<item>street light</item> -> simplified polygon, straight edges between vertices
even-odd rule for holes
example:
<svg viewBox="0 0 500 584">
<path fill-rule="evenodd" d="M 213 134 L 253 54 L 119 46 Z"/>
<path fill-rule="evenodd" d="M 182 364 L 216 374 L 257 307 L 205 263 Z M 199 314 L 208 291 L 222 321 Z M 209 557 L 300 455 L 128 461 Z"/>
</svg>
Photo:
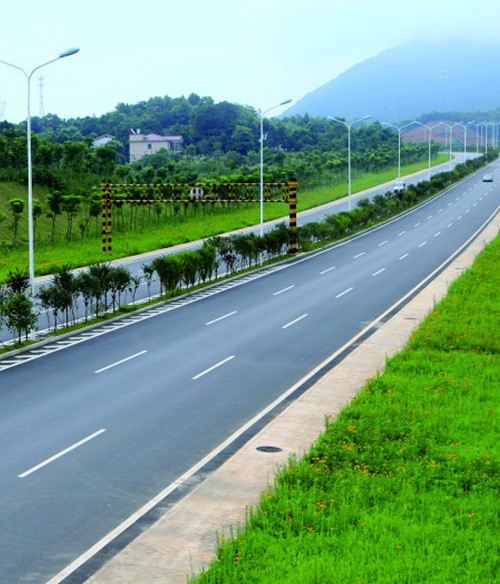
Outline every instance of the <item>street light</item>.
<svg viewBox="0 0 500 584">
<path fill-rule="evenodd" d="M 342 124 L 346 126 L 348 130 L 348 210 L 350 211 L 352 207 L 351 200 L 351 195 L 352 191 L 351 186 L 351 128 L 354 124 L 362 122 L 370 118 L 370 115 L 367 115 L 362 118 L 353 121 L 349 123 L 343 120 L 333 117 L 329 117 L 329 119 Z"/>
<path fill-rule="evenodd" d="M 416 120 L 412 123 L 425 127 L 428 132 L 428 179 L 430 182 L 431 176 L 431 139 L 432 129 L 433 127 Z"/>
<path fill-rule="evenodd" d="M 291 103 L 292 99 L 287 99 L 264 111 L 249 105 L 243 106 L 246 107 L 258 115 L 260 120 L 260 236 L 263 237 L 264 211 L 264 185 L 263 152 L 264 137 L 263 124 L 265 115 L 271 111 L 286 104 Z"/>
<path fill-rule="evenodd" d="M 386 122 L 380 122 L 384 125 L 394 128 L 398 131 L 398 181 L 400 181 L 401 175 L 401 134 L 403 129 L 410 126 L 414 124 L 416 122 L 411 122 L 407 124 L 400 126 Z"/>
<path fill-rule="evenodd" d="M 445 137 L 447 132 L 446 128 L 450 129 L 449 130 L 449 170 L 451 173 L 452 167 L 452 131 L 453 125 L 447 124 L 443 122 L 442 121 L 439 125 L 445 127 Z"/>
<path fill-rule="evenodd" d="M 476 153 L 479 153 L 479 128 L 480 124 L 478 124 L 474 121 L 471 121 L 467 124 L 474 126 L 476 130 Z"/>
<path fill-rule="evenodd" d="M 464 163 L 466 163 L 467 142 L 467 135 L 466 124 L 465 124 L 462 122 L 456 122 L 452 125 L 455 126 L 460 126 L 463 128 L 464 132 Z"/>
<path fill-rule="evenodd" d="M 79 48 L 73 48 L 63 52 L 57 57 L 42 64 L 36 67 L 28 74 L 23 68 L 0 59 L 0 63 L 14 68 L 22 72 L 26 78 L 27 84 L 27 152 L 28 174 L 28 229 L 29 251 L 29 279 L 31 295 L 35 295 L 34 257 L 34 243 L 32 185 L 32 159 L 31 136 L 30 89 L 31 78 L 34 72 L 43 67 L 60 59 L 73 55 L 79 51 Z"/>
</svg>

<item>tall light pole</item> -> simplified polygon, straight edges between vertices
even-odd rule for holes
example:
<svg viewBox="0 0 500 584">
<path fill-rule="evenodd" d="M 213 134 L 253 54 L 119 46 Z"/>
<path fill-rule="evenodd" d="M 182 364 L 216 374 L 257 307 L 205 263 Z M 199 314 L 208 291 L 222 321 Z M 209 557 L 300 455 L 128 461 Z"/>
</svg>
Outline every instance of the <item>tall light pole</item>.
<svg viewBox="0 0 500 584">
<path fill-rule="evenodd" d="M 483 120 L 482 125 L 484 128 L 484 136 L 485 154 L 489 153 L 488 152 L 488 127 L 489 123 Z"/>
<path fill-rule="evenodd" d="M 22 68 L 6 61 L 0 60 L 1 63 L 14 68 L 22 72 L 26 78 L 27 84 L 27 153 L 28 175 L 28 229 L 29 251 L 29 281 L 31 294 L 34 298 L 35 292 L 34 257 L 34 239 L 33 216 L 32 178 L 32 159 L 31 136 L 31 117 L 30 94 L 30 87 L 31 79 L 34 73 L 41 68 L 60 59 L 73 55 L 80 50 L 77 48 L 73 48 L 63 52 L 57 57 L 42 64 L 36 67 L 29 73 Z"/>
<path fill-rule="evenodd" d="M 423 127 L 425 127 L 428 133 L 428 179 L 430 182 L 431 176 L 431 141 L 432 127 L 419 121 L 416 120 L 411 123 L 416 124 L 417 124 Z"/>
<path fill-rule="evenodd" d="M 479 123 L 478 125 L 475 121 L 472 121 L 468 122 L 468 125 L 474 126 L 476 130 L 476 153 L 479 153 Z"/>
<path fill-rule="evenodd" d="M 343 120 L 333 117 L 329 117 L 329 119 L 342 124 L 346 126 L 348 131 L 348 208 L 349 212 L 352 208 L 351 199 L 352 190 L 351 169 L 351 128 L 354 124 L 362 122 L 370 118 L 370 115 L 367 115 L 362 118 L 353 121 L 349 123 Z"/>
<path fill-rule="evenodd" d="M 400 126 L 386 122 L 381 122 L 382 124 L 396 129 L 398 133 L 398 181 L 400 180 L 401 176 L 401 134 L 403 129 L 410 126 L 414 124 L 416 122 L 411 122 L 407 124 Z"/>
<path fill-rule="evenodd" d="M 464 143 L 464 164 L 466 161 L 467 141 L 467 137 L 466 124 L 465 124 L 462 122 L 456 122 L 452 125 L 455 126 L 460 126 L 463 128 L 464 134 L 464 140 L 463 145 Z"/>
<path fill-rule="evenodd" d="M 259 232 L 261 237 L 263 236 L 264 212 L 264 163 L 263 159 L 264 139 L 264 129 L 263 127 L 265 115 L 271 111 L 286 104 L 291 103 L 292 99 L 287 99 L 264 111 L 249 105 L 245 106 L 246 107 L 257 114 L 260 120 L 260 220 L 259 224 L 260 226 Z"/>
<path fill-rule="evenodd" d="M 452 130 L 453 126 L 452 125 L 441 122 L 440 125 L 444 127 L 445 127 L 445 132 L 447 131 L 446 129 L 450 130 L 449 131 L 449 170 L 451 173 L 452 169 Z"/>
</svg>

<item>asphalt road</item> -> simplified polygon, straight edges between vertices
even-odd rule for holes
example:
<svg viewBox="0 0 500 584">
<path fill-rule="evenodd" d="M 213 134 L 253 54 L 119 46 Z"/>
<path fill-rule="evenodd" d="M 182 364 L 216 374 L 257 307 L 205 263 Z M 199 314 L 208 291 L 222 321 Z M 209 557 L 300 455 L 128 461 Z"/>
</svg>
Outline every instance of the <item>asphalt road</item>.
<svg viewBox="0 0 500 584">
<path fill-rule="evenodd" d="M 178 302 L 176 308 L 85 340 L 66 340 L 67 348 L 22 361 L 14 358 L 0 374 L 0 525 L 0 582 L 46 582 L 186 471 L 436 269 L 499 209 L 500 185 L 481 182 L 482 174 L 473 176 L 419 208 L 351 240 L 300 259 L 217 294 L 200 294 L 194 303 Z"/>
<path fill-rule="evenodd" d="M 113 265 L 124 265 L 132 275 L 142 277 L 142 282 L 137 291 L 136 298 L 137 302 L 159 295 L 160 289 L 159 282 L 155 275 L 149 290 L 143 275 L 142 265 L 149 264 L 156 258 L 168 254 L 177 253 L 182 250 L 193 250 L 199 248 L 204 241 L 195 241 L 161 250 L 157 250 L 136 256 L 109 261 Z M 297 221 L 299 226 L 309 222 L 319 221 L 328 214 L 349 210 L 349 201 L 345 198 L 298 214 Z M 392 188 L 392 182 L 352 195 L 350 204 L 352 209 L 361 198 L 371 198 Z M 43 308 L 39 306 L 38 332 L 43 334 L 49 327 L 53 326 L 52 319 Z M 423 170 L 405 179 L 407 184 L 416 183 L 427 179 L 429 175 L 428 170 Z M 36 277 L 35 286 L 36 290 L 51 283 L 52 276 Z M 0 341 L 4 343 L 12 342 L 12 333 L 5 327 L 0 333 Z M 450 169 L 450 162 L 445 163 L 431 168 L 431 175 Z M 84 303 L 81 301 L 75 312 L 77 318 L 83 319 L 85 314 Z M 264 223 L 264 231 L 269 231 L 278 223 L 283 222 L 286 218 Z M 239 233 L 259 233 L 259 225 L 238 230 Z M 456 154 L 451 163 L 451 168 L 463 161 L 463 154 Z M 469 153 L 467 157 L 474 158 L 477 154 Z M 108 261 L 110 256 L 103 256 L 103 261 Z"/>
</svg>

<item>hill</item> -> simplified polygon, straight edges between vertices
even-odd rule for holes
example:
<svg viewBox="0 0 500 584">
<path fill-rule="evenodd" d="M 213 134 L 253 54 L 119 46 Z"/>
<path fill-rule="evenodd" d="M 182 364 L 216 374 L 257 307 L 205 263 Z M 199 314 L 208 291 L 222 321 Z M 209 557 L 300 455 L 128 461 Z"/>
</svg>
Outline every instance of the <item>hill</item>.
<svg viewBox="0 0 500 584">
<path fill-rule="evenodd" d="M 500 45 L 456 40 L 451 42 L 412 42 L 392 48 L 350 68 L 334 79 L 308 94 L 285 112 L 284 116 L 308 114 L 312 116 L 340 116 L 350 120 L 370 114 L 375 119 L 392 122 L 397 122 L 417 117 L 427 112 L 463 112 L 486 111 L 500 107 L 500 79 L 494 73 L 500 57 Z"/>
</svg>

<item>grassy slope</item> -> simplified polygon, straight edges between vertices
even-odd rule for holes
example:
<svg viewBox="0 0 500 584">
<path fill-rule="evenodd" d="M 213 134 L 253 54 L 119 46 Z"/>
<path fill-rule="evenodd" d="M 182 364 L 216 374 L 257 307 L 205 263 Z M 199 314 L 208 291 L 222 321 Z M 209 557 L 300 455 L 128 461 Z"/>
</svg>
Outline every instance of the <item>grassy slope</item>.
<svg viewBox="0 0 500 584">
<path fill-rule="evenodd" d="M 405 350 L 388 361 L 385 373 L 372 381 L 326 430 L 301 463 L 293 463 L 277 477 L 275 487 L 262 495 L 259 509 L 249 514 L 247 530 L 233 541 L 224 542 L 211 569 L 196 581 L 200 583 L 367 583 L 481 583 L 497 581 L 499 565 L 498 557 L 499 471 L 498 424 L 500 332 L 498 326 L 500 241 L 499 237 L 481 253 L 473 267 L 451 286 L 449 294 L 432 312 L 411 339 Z"/>
<path fill-rule="evenodd" d="M 198 213 L 197 217 L 179 221 L 158 227 L 149 227 L 142 232 L 126 233 L 115 233 L 113 239 L 113 256 L 106 256 L 101 252 L 100 219 L 94 225 L 98 233 L 95 237 L 83 240 L 65 241 L 64 236 L 66 221 L 64 216 L 59 217 L 56 223 L 59 242 L 53 245 L 46 244 L 50 236 L 51 222 L 45 215 L 38 220 L 35 236 L 35 266 L 37 275 L 51 273 L 54 267 L 70 263 L 75 267 L 145 252 L 223 233 L 239 228 L 257 224 L 259 220 L 259 212 L 258 205 L 246 205 L 216 214 L 206 214 Z M 0 223 L 0 282 L 4 280 L 9 271 L 17 267 L 27 270 L 28 262 L 26 212 L 19 226 L 19 236 L 20 244 L 17 250 L 11 250 L 12 233 L 9 227 L 11 220 L 7 202 L 12 198 L 17 197 L 26 200 L 26 187 L 12 183 L 0 183 L 0 214 L 6 215 L 6 220 Z M 298 193 L 298 210 L 301 211 L 347 196 L 347 183 L 341 183 L 335 186 L 319 188 L 312 191 Z M 394 179 L 394 169 L 389 169 L 381 173 L 355 175 L 352 182 L 353 193 Z M 265 220 L 288 216 L 288 205 L 268 204 L 265 209 Z M 422 162 L 403 167 L 403 174 L 409 174 L 426 167 L 426 163 Z M 44 202 L 45 194 L 42 189 L 34 187 L 34 196 Z M 444 154 L 435 159 L 435 165 L 443 162 L 448 158 Z M 74 230 L 78 231 L 76 224 Z"/>
</svg>

